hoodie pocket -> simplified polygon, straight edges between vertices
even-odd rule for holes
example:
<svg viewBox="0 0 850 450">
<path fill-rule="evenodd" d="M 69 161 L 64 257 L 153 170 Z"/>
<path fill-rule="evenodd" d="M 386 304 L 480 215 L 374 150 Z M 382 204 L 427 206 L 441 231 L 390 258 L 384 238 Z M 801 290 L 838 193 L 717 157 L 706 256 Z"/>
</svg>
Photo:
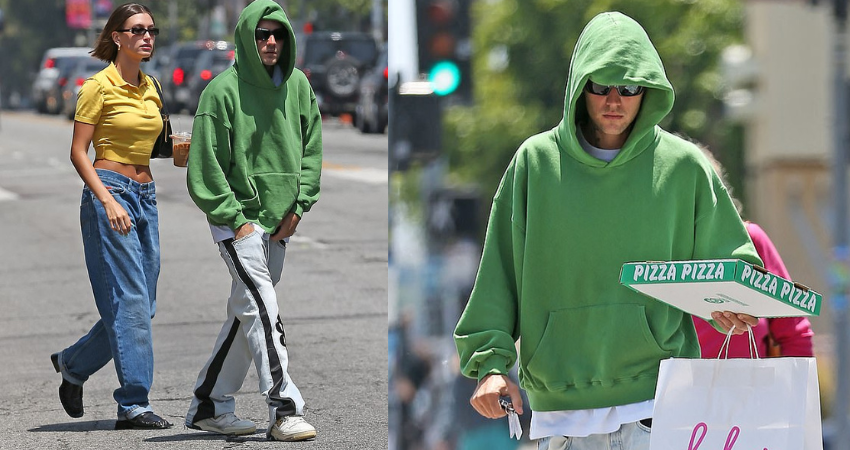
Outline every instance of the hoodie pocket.
<svg viewBox="0 0 850 450">
<path fill-rule="evenodd" d="M 672 353 L 661 349 L 650 330 L 643 305 L 633 304 L 618 304 L 614 305 L 600 305 L 554 311 L 549 313 L 548 321 L 540 343 L 528 363 L 526 371 L 534 388 L 554 391 L 588 387 L 595 385 L 610 386 L 621 380 L 635 378 L 658 370 L 658 361 L 669 357 Z"/>
<path fill-rule="evenodd" d="M 263 218 L 273 221 L 279 221 L 291 208 L 297 198 L 299 191 L 299 175 L 292 173 L 262 173 L 249 176 L 251 184 L 257 195 L 259 202 L 261 222 Z"/>
</svg>

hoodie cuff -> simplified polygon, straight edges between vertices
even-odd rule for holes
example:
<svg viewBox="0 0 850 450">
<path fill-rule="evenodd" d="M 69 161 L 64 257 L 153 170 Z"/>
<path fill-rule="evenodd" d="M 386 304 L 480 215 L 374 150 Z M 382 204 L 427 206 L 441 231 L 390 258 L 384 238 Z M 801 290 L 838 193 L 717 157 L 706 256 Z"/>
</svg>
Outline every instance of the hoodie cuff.
<svg viewBox="0 0 850 450">
<path fill-rule="evenodd" d="M 299 218 L 303 217 L 304 210 L 301 204 L 297 202 L 296 202 L 293 207 L 291 211 L 292 212 L 296 214 Z"/>
<path fill-rule="evenodd" d="M 230 224 L 227 225 L 234 231 L 236 230 L 241 226 L 248 222 L 249 222 L 245 216 L 243 214 L 239 213 Z"/>
<path fill-rule="evenodd" d="M 479 381 L 488 375 L 496 374 L 501 375 L 507 375 L 509 371 L 508 364 L 508 360 L 506 357 L 499 355 L 494 355 L 481 362 L 478 368 L 478 372 L 477 376 Z"/>
</svg>

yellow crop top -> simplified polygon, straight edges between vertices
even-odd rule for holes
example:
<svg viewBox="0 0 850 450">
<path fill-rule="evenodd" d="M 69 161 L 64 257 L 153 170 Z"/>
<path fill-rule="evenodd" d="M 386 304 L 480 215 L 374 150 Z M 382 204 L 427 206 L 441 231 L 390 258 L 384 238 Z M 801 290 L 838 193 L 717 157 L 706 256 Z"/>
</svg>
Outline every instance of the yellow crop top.
<svg viewBox="0 0 850 450">
<path fill-rule="evenodd" d="M 96 153 L 96 159 L 104 159 L 127 164 L 148 165 L 153 145 L 160 133 L 163 125 L 160 112 L 161 102 L 151 78 L 140 72 L 140 86 L 133 86 L 122 78 L 112 62 L 110 65 L 85 81 L 78 94 L 75 116 L 74 120 L 95 126 L 92 142 Z"/>
</svg>

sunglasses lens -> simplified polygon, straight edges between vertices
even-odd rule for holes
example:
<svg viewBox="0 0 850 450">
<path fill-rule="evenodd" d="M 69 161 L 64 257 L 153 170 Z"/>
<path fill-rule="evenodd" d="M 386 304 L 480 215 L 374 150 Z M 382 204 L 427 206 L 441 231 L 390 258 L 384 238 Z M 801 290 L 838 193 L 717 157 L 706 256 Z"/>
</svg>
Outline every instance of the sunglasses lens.
<svg viewBox="0 0 850 450">
<path fill-rule="evenodd" d="M 148 29 L 141 27 L 134 27 L 129 30 L 133 35 L 137 35 L 142 36 L 147 32 L 152 36 L 156 36 L 160 33 L 158 28 L 152 28 Z"/>
<path fill-rule="evenodd" d="M 638 85 L 627 85 L 623 86 L 617 86 L 618 91 L 621 96 L 634 96 L 638 95 L 643 92 L 643 87 Z"/>
<path fill-rule="evenodd" d="M 592 81 L 588 81 L 585 89 L 588 92 L 595 95 L 608 95 L 612 88 L 616 88 L 619 95 L 627 97 L 639 95 L 644 91 L 644 87 L 639 85 L 608 86 L 598 84 Z"/>
<path fill-rule="evenodd" d="M 272 34 L 270 30 L 262 28 L 259 28 L 255 29 L 255 39 L 261 41 L 266 41 Z"/>
<path fill-rule="evenodd" d="M 611 89 L 607 86 L 598 84 L 594 82 L 589 81 L 587 85 L 587 91 L 595 95 L 607 95 Z"/>
<path fill-rule="evenodd" d="M 287 34 L 286 28 L 278 28 L 274 30 L 270 30 L 262 28 L 256 28 L 255 31 L 255 39 L 261 41 L 267 41 L 270 36 L 274 36 L 275 40 L 279 41 L 285 38 Z"/>
</svg>

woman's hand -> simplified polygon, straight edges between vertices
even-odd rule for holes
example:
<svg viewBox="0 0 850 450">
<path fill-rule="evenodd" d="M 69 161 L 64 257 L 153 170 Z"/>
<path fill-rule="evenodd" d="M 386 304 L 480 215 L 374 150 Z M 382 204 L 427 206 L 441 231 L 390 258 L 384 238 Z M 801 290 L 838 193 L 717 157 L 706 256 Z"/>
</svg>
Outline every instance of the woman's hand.
<svg viewBox="0 0 850 450">
<path fill-rule="evenodd" d="M 106 200 L 102 202 L 104 208 L 112 230 L 118 232 L 124 236 L 128 235 L 132 227 L 132 222 L 127 212 L 115 199 L 110 196 Z"/>
</svg>

